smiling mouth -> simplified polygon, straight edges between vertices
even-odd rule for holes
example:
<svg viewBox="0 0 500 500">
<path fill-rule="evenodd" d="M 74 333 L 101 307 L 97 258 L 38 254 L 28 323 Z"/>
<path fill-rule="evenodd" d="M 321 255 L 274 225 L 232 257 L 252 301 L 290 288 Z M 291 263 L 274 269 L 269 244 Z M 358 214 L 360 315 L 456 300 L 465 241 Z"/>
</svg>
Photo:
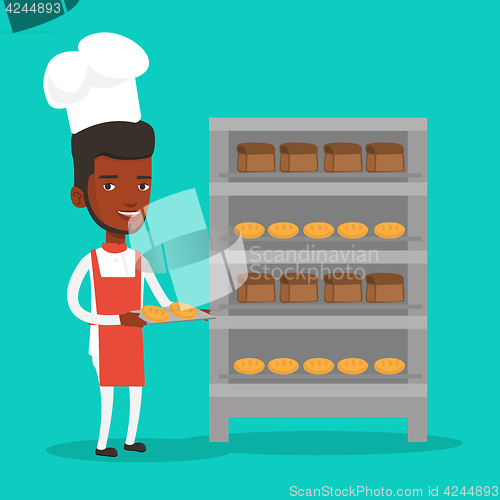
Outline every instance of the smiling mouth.
<svg viewBox="0 0 500 500">
<path fill-rule="evenodd" d="M 140 209 L 139 211 L 117 211 L 118 214 L 123 217 L 127 219 L 129 219 L 136 216 L 141 214 L 141 213 Z"/>
</svg>

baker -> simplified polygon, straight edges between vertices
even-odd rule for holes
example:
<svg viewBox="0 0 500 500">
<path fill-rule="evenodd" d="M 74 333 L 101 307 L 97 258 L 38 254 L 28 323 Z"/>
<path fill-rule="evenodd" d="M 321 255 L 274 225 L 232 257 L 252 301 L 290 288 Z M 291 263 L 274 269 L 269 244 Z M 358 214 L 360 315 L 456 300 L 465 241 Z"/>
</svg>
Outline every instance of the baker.
<svg viewBox="0 0 500 500">
<path fill-rule="evenodd" d="M 74 186 L 71 190 L 71 201 L 75 207 L 86 208 L 94 221 L 106 231 L 106 240 L 102 247 L 93 250 L 82 259 L 71 276 L 67 293 L 68 303 L 75 316 L 90 325 L 89 351 L 99 379 L 101 398 L 101 419 L 99 436 L 95 453 L 100 456 L 117 457 L 117 450 L 107 446 L 113 403 L 114 386 L 129 386 L 130 406 L 128 430 L 124 446 L 127 451 L 146 452 L 145 444 L 135 441 L 141 407 L 142 389 L 145 383 L 144 370 L 142 328 L 145 324 L 133 310 L 141 310 L 144 284 L 148 284 L 160 306 L 168 306 L 171 302 L 163 291 L 145 258 L 126 246 L 125 236 L 136 231 L 143 225 L 150 199 L 152 180 L 152 156 L 155 145 L 155 135 L 151 126 L 142 121 L 135 79 L 147 70 L 149 63 L 146 53 L 134 42 L 122 36 L 109 33 L 99 33 L 83 38 L 76 51 L 59 54 L 48 63 L 44 78 L 45 96 L 52 107 L 66 109 L 72 134 L 71 144 L 74 166 Z M 78 298 L 81 283 L 89 272 L 91 285 L 91 311 L 86 311 L 80 306 Z"/>
</svg>

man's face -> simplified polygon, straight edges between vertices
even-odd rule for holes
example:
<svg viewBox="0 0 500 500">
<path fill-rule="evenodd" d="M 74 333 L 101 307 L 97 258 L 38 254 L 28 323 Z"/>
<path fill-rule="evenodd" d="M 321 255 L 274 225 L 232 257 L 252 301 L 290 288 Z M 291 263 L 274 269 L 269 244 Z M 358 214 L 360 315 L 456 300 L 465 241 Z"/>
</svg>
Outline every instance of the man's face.
<svg viewBox="0 0 500 500">
<path fill-rule="evenodd" d="M 95 172 L 88 178 L 87 203 L 90 214 L 99 225 L 108 231 L 121 234 L 135 232 L 142 226 L 150 199 L 152 164 L 151 157 L 137 160 L 122 160 L 114 159 L 104 156 L 95 158 Z"/>
</svg>

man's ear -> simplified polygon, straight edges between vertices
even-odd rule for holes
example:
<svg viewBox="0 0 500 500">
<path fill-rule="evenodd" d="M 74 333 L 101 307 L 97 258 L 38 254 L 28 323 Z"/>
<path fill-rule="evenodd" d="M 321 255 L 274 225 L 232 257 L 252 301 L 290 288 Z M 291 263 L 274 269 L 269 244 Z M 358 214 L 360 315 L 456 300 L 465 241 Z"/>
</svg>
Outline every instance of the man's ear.
<svg viewBox="0 0 500 500">
<path fill-rule="evenodd" d="M 74 206 L 78 208 L 84 208 L 86 205 L 83 191 L 79 188 L 74 186 L 71 190 L 71 200 Z"/>
</svg>

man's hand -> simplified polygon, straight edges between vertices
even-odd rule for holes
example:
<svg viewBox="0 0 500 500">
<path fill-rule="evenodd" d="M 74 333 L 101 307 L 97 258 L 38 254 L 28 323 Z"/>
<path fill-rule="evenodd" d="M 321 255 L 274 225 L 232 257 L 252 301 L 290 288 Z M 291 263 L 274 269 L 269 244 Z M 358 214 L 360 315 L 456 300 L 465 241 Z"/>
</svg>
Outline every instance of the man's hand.
<svg viewBox="0 0 500 500">
<path fill-rule="evenodd" d="M 208 314 L 211 314 L 210 309 L 200 309 L 200 311 L 202 311 Z M 203 320 L 206 321 L 208 321 L 208 319 Z"/>
<path fill-rule="evenodd" d="M 136 313 L 131 312 L 119 315 L 120 319 L 120 324 L 123 326 L 138 327 L 142 327 L 147 324 L 146 322 L 139 318 L 139 313 Z"/>
</svg>

